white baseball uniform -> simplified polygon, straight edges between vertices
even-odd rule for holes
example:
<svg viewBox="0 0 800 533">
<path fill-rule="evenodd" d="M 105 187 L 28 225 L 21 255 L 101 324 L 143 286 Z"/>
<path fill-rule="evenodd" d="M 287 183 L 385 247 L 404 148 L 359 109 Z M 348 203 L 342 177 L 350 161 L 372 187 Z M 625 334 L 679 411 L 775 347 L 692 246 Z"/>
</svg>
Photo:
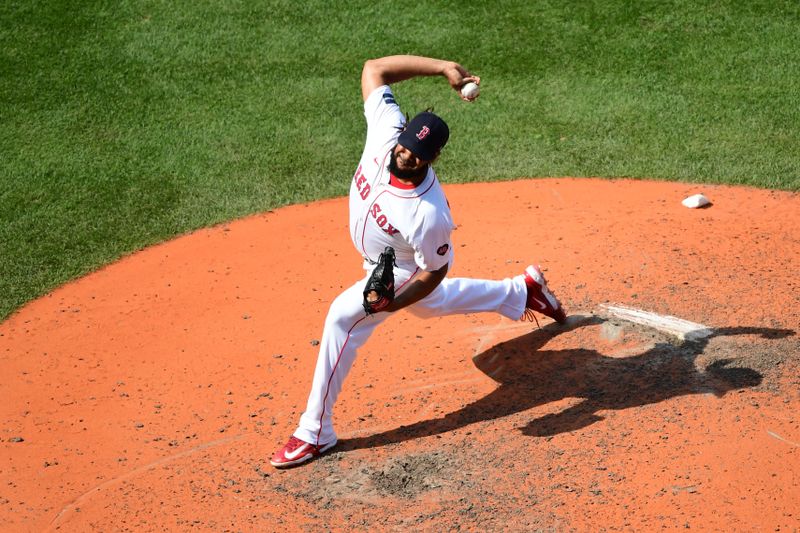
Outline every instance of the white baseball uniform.
<svg viewBox="0 0 800 533">
<path fill-rule="evenodd" d="M 447 201 L 434 171 L 430 166 L 424 180 L 416 187 L 406 186 L 396 181 L 388 169 L 389 158 L 406 121 L 389 86 L 385 85 L 374 90 L 365 101 L 364 108 L 368 128 L 365 148 L 351 185 L 349 200 L 351 239 L 364 260 L 365 277 L 340 294 L 331 305 L 325 322 L 317 364 L 307 405 L 294 436 L 315 445 L 326 445 L 336 440 L 332 419 L 334 405 L 357 352 L 377 326 L 393 314 L 385 312 L 367 315 L 363 307 L 363 289 L 378 257 L 387 245 L 396 251 L 395 285 L 397 294 L 421 271 L 434 271 L 453 261 L 452 230 L 454 226 Z M 446 278 L 429 295 L 406 308 L 416 316 L 428 317 L 493 311 L 513 320 L 521 318 L 525 309 L 527 289 L 522 275 L 500 281 L 459 278 Z"/>
</svg>

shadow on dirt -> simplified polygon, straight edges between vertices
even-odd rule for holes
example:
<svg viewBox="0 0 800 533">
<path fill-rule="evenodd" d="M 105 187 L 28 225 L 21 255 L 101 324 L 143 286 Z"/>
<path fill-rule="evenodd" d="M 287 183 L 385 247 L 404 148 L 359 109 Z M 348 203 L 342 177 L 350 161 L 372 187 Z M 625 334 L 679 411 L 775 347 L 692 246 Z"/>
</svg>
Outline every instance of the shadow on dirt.
<svg viewBox="0 0 800 533">
<path fill-rule="evenodd" d="M 721 397 L 728 391 L 758 386 L 763 380 L 762 374 L 751 368 L 731 365 L 733 358 L 716 359 L 704 368 L 697 369 L 696 359 L 703 354 L 713 338 L 742 335 L 759 335 L 765 339 L 781 339 L 795 334 L 793 330 L 750 327 L 715 328 L 707 338 L 682 343 L 658 342 L 641 354 L 622 358 L 610 357 L 589 349 L 547 350 L 544 346 L 557 336 L 583 327 L 601 324 L 605 320 L 598 317 L 577 317 L 566 326 L 549 325 L 544 328 L 497 345 L 475 357 L 474 362 L 478 368 L 500 384 L 492 393 L 442 418 L 426 420 L 370 436 L 341 440 L 337 450 L 342 451 L 376 447 L 447 432 L 479 422 L 503 417 L 566 398 L 583 398 L 579 402 L 560 412 L 534 419 L 521 429 L 523 434 L 531 436 L 550 436 L 583 428 L 603 418 L 598 411 L 617 410 L 656 403 L 682 395 L 712 393 Z"/>
</svg>

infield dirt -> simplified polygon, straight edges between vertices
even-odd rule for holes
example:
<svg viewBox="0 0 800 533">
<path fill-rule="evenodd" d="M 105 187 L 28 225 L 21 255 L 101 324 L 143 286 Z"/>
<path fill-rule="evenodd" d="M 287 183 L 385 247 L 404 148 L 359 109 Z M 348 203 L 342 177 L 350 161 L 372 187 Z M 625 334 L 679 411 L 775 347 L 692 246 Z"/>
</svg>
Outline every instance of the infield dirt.
<svg viewBox="0 0 800 533">
<path fill-rule="evenodd" d="M 361 351 L 340 397 L 335 418 L 341 443 L 330 453 L 306 466 L 279 472 L 267 460 L 293 431 L 306 400 L 328 303 L 362 274 L 359 258 L 348 241 L 346 199 L 289 207 L 188 235 L 130 256 L 28 305 L 0 325 L 0 421 L 0 531 L 294 530 L 649 531 L 662 528 L 710 531 L 800 531 L 800 345 L 797 334 L 800 323 L 800 195 L 794 193 L 644 181 L 565 178 L 444 186 L 456 220 L 454 276 L 498 278 L 519 274 L 529 262 L 540 262 L 552 287 L 572 316 L 565 327 L 540 317 L 542 328 L 488 314 L 420 320 L 402 312 L 384 323 Z M 701 323 L 713 331 L 702 341 L 682 342 L 658 331 L 601 316 L 602 303 L 618 304 Z M 710 207 L 691 211 L 680 200 L 700 191 L 713 201 Z"/>
</svg>

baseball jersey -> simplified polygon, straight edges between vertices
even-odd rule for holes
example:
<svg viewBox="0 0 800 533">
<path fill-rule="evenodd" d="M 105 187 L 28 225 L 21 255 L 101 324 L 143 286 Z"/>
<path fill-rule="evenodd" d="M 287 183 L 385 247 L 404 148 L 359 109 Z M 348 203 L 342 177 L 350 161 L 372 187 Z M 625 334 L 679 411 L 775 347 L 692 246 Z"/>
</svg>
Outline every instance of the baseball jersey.
<svg viewBox="0 0 800 533">
<path fill-rule="evenodd" d="M 448 203 L 434 171 L 430 166 L 424 179 L 417 187 L 400 185 L 391 175 L 388 168 L 390 156 L 405 123 L 405 118 L 396 102 L 390 87 L 385 85 L 375 89 L 364 102 L 364 112 L 367 123 L 367 136 L 364 150 L 351 184 L 349 200 L 351 238 L 356 248 L 365 260 L 365 268 L 375 261 L 388 245 L 395 249 L 397 266 L 413 271 L 417 268 L 427 271 L 434 271 L 451 262 L 453 253 L 451 235 L 454 226 Z"/>
</svg>

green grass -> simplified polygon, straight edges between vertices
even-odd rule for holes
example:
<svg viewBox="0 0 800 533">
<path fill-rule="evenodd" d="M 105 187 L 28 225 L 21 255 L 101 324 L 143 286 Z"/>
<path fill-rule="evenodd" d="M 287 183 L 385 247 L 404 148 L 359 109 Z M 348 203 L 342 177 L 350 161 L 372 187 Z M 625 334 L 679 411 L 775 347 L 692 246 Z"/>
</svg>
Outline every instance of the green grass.
<svg viewBox="0 0 800 533">
<path fill-rule="evenodd" d="M 795 1 L 504 1 L 489 3 L 449 1 L 417 3 L 245 1 L 135 2 L 9 0 L 0 7 L 0 319 L 36 296 L 136 249 L 203 226 L 292 203 L 345 194 L 364 136 L 358 76 L 364 59 L 395 53 L 413 53 L 457 60 L 483 77 L 483 93 L 477 105 L 465 105 L 447 90 L 442 79 L 422 79 L 396 86 L 399 100 L 410 114 L 431 105 L 448 120 L 454 135 L 437 168 L 445 181 L 458 182 L 559 175 L 647 178 L 800 190 L 800 76 L 800 5 Z"/>
</svg>

